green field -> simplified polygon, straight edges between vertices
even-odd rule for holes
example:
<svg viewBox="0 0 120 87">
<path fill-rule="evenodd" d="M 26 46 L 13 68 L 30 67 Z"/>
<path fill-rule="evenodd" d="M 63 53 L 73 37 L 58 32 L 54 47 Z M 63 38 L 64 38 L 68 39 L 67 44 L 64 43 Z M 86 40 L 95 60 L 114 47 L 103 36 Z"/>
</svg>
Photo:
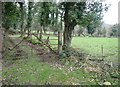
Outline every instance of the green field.
<svg viewBox="0 0 120 87">
<path fill-rule="evenodd" d="M 104 58 L 106 60 L 108 60 L 114 62 L 118 62 L 118 39 L 116 38 L 107 38 L 97 37 L 99 38 L 95 37 L 73 37 L 72 40 L 72 45 L 70 45 L 74 48 L 78 48 L 82 50 L 83 51 L 84 51 L 90 55 L 90 57 L 101 58 L 102 56 L 103 54 Z M 53 40 L 50 40 L 50 44 L 57 44 L 57 41 Z M 50 36 L 50 39 L 56 39 L 58 38 L 54 36 Z M 48 37 L 46 36 L 43 37 L 44 39 Z M 102 55 L 102 46 L 103 48 L 103 53 Z M 51 45 L 54 47 L 57 47 L 53 45 Z"/>
<path fill-rule="evenodd" d="M 118 62 L 118 38 L 111 38 L 95 37 L 74 37 L 72 38 L 72 42 L 71 46 L 74 48 L 78 48 L 86 53 L 90 55 L 90 57 L 95 58 L 101 58 L 102 56 L 103 55 L 104 57 L 105 60 L 114 62 Z M 53 45 L 51 44 L 56 44 L 59 42 L 56 40 L 50 40 L 50 43 L 52 47 L 57 47 L 57 45 Z M 57 37 L 53 35 L 48 38 L 50 39 L 57 39 Z M 38 40 L 34 37 L 32 37 L 32 40 L 36 40 L 36 41 Z M 46 39 L 47 37 L 48 36 L 43 36 L 43 39 Z M 102 55 L 102 46 L 103 48 L 103 53 Z M 19 37 L 19 36 L 20 35 L 16 36 Z"/>
<path fill-rule="evenodd" d="M 115 62 L 119 61 L 118 60 L 118 39 L 116 38 L 103 38 L 89 37 L 73 37 L 72 43 L 72 47 L 77 48 L 83 49 L 84 50 L 92 56 L 97 58 L 102 57 L 102 44 L 103 46 L 103 56 L 105 56 L 105 59 L 108 60 Z"/>
</svg>

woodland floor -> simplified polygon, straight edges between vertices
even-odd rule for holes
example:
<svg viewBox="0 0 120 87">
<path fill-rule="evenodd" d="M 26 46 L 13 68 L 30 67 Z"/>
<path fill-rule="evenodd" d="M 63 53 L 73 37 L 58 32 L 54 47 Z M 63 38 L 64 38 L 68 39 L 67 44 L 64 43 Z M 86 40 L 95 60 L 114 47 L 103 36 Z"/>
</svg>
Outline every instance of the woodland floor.
<svg viewBox="0 0 120 87">
<path fill-rule="evenodd" d="M 16 44 L 22 40 L 22 39 L 17 37 L 17 38 L 13 36 L 14 37 L 7 37 L 6 40 L 5 45 L 7 46 L 3 56 L 3 71 L 2 76 L 3 74 L 3 81 L 2 79 L 3 84 L 12 85 L 10 84 L 17 85 L 43 85 L 45 84 L 50 85 L 48 84 L 57 85 L 92 85 L 100 84 L 105 81 L 103 80 L 106 79 L 113 84 L 117 84 L 118 79 L 113 79 L 98 75 L 100 73 L 99 70 L 93 70 L 93 72 L 89 72 L 89 70 L 86 72 L 83 67 L 87 67 L 86 66 L 87 63 L 83 63 L 83 61 L 74 63 L 77 60 L 69 60 L 61 59 L 55 54 L 51 52 L 46 48 L 37 44 L 35 45 L 26 41 L 24 41 L 12 51 L 9 49 L 12 49 Z M 96 65 L 95 63 L 92 65 Z M 90 61 L 89 63 L 91 63 Z"/>
</svg>

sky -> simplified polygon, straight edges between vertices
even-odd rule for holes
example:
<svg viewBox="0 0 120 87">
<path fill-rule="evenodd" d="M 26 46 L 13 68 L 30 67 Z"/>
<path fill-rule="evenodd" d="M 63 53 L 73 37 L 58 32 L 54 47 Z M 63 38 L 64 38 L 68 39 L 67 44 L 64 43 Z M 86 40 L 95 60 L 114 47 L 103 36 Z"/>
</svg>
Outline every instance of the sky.
<svg viewBox="0 0 120 87">
<path fill-rule="evenodd" d="M 107 4 L 111 4 L 111 6 L 110 6 L 108 11 L 105 13 L 104 12 L 104 16 L 103 21 L 108 24 L 113 24 L 118 23 L 118 3 L 120 0 L 107 0 L 105 1 Z"/>
</svg>

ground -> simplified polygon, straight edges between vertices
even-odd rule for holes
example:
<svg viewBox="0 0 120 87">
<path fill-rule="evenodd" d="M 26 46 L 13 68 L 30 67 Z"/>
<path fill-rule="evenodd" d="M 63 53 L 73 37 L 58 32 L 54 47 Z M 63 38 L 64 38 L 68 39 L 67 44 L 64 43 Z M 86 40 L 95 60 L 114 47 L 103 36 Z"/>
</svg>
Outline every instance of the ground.
<svg viewBox="0 0 120 87">
<path fill-rule="evenodd" d="M 97 63 L 92 61 L 87 60 L 87 63 L 86 60 L 79 60 L 79 58 L 87 56 L 80 55 L 78 59 L 75 58 L 77 57 L 63 58 L 58 58 L 58 55 L 55 54 L 51 52 L 46 48 L 45 47 L 40 45 L 41 44 L 33 44 L 28 42 L 28 40 L 23 41 L 22 43 L 13 50 L 11 51 L 10 49 L 14 47 L 16 43 L 20 42 L 23 39 L 13 35 L 8 36 L 10 37 L 6 37 L 6 43 L 5 43 L 7 46 L 6 50 L 4 54 L 3 61 L 3 84 L 10 84 L 23 85 L 21 84 L 28 85 L 39 85 L 43 84 L 62 85 L 85 85 L 102 84 L 102 81 L 103 83 L 105 79 L 110 82 L 114 85 L 117 84 L 118 79 L 109 77 L 107 77 L 111 75 L 105 75 L 107 74 L 103 73 L 100 66 L 95 66 L 97 65 L 101 65 L 101 63 Z M 99 76 L 101 75 L 101 71 L 103 76 Z M 83 52 L 85 51 L 80 51 Z"/>
</svg>

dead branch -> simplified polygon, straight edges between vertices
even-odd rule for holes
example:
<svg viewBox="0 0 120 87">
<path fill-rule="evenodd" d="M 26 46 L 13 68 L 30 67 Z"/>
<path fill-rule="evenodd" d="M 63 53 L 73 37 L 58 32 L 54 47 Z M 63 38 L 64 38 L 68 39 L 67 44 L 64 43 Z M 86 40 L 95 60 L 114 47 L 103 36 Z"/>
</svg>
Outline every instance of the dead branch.
<svg viewBox="0 0 120 87">
<path fill-rule="evenodd" d="M 39 37 L 34 34 L 33 34 L 42 44 L 49 48 L 49 50 L 55 53 L 57 53 L 51 48 L 50 44 L 46 43 L 39 38 Z"/>
<path fill-rule="evenodd" d="M 28 37 L 25 37 L 17 44 L 11 49 L 9 50 L 12 51 L 14 49 L 18 46 L 20 45 L 18 44 L 21 44 L 24 40 L 28 38 L 30 36 L 26 36 Z"/>
</svg>

